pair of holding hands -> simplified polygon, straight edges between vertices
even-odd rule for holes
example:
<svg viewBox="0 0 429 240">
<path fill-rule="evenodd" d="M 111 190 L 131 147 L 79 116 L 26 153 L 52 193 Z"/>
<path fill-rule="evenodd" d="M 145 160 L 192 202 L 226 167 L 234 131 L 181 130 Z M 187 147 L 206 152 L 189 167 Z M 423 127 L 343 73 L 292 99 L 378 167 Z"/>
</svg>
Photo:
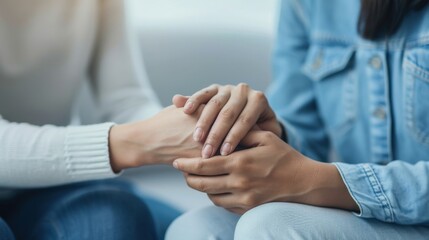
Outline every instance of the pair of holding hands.
<svg viewBox="0 0 429 240">
<path fill-rule="evenodd" d="M 214 204 L 236 213 L 241 214 L 259 205 L 269 202 L 294 202 L 313 205 L 349 209 L 357 209 L 356 205 L 350 196 L 335 166 L 315 161 L 304 156 L 280 139 L 282 128 L 263 93 L 250 89 L 245 83 L 234 86 L 223 86 L 213 85 L 196 93 L 190 97 L 176 95 L 173 99 L 174 106 L 168 107 L 150 119 L 134 123 L 114 126 L 111 130 L 109 137 L 111 164 L 114 171 L 135 167 L 154 164 L 171 164 L 184 173 L 187 182 L 190 187 L 207 194 Z"/>
<path fill-rule="evenodd" d="M 263 93 L 251 89 L 245 84 L 240 84 L 236 86 L 223 86 L 213 85 L 200 91 L 189 97 L 177 95 L 173 98 L 174 105 L 179 108 L 183 108 L 184 113 L 191 115 L 196 114 L 198 119 L 193 134 L 193 140 L 202 144 L 201 157 L 193 158 L 181 158 L 174 161 L 173 166 L 183 172 L 189 186 L 199 191 L 207 193 L 212 202 L 233 212 L 241 214 L 254 207 L 267 202 L 280 201 L 294 201 L 294 197 L 303 196 L 308 190 L 300 183 L 308 181 L 308 174 L 302 174 L 301 170 L 308 167 L 312 162 L 280 139 L 283 130 Z M 311 166 L 310 169 L 316 170 L 318 166 Z M 239 146 L 244 149 L 236 151 Z"/>
</svg>

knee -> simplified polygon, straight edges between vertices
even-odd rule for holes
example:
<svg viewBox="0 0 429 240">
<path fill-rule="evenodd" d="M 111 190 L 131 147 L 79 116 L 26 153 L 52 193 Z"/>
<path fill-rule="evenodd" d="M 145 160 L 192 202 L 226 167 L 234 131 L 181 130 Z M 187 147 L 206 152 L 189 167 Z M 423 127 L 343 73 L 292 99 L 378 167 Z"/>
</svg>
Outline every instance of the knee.
<svg viewBox="0 0 429 240">
<path fill-rule="evenodd" d="M 81 193 L 70 197 L 62 204 L 57 209 L 53 209 L 43 220 L 39 227 L 35 231 L 37 236 L 46 236 L 42 239 L 128 239 L 156 239 L 155 229 L 152 217 L 146 205 L 137 197 L 128 191 L 105 189 Z"/>
<path fill-rule="evenodd" d="M 214 239 L 221 240 L 232 239 L 233 237 L 235 226 L 239 218 L 239 216 L 217 207 L 212 206 L 208 207 L 186 213 L 177 219 L 172 223 L 167 231 L 166 238 L 168 240 L 210 240 Z"/>
<path fill-rule="evenodd" d="M 15 239 L 11 230 L 7 224 L 0 218 L 0 239 L 8 240 L 12 240 Z"/>
<path fill-rule="evenodd" d="M 256 239 L 260 240 L 277 239 L 318 239 L 319 236 L 312 225 L 317 225 L 315 218 L 313 218 L 312 209 L 313 207 L 297 204 L 289 203 L 269 203 L 257 207 L 247 212 L 240 218 L 235 231 L 235 239 L 240 240 L 251 240 Z"/>
</svg>

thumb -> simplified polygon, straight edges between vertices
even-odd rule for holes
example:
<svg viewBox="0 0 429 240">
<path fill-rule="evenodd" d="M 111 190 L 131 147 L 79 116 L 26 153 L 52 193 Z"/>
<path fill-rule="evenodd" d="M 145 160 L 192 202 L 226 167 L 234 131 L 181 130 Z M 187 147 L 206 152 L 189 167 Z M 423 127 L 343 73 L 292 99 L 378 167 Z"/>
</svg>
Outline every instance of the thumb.
<svg viewBox="0 0 429 240">
<path fill-rule="evenodd" d="M 247 134 L 240 143 L 241 146 L 247 148 L 252 148 L 263 144 L 263 140 L 266 138 L 264 136 L 270 132 L 255 130 L 255 128 Z"/>
<path fill-rule="evenodd" d="M 178 108 L 180 108 L 184 107 L 184 106 L 186 102 L 189 98 L 188 96 L 178 95 L 179 94 L 175 95 L 172 99 L 172 103 Z"/>
</svg>

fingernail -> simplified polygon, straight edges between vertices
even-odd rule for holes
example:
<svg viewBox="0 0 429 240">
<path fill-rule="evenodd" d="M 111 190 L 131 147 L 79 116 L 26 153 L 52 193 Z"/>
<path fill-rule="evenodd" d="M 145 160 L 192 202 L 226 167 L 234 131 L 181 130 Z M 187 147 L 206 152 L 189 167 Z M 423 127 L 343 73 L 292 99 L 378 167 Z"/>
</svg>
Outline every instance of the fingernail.
<svg viewBox="0 0 429 240">
<path fill-rule="evenodd" d="M 193 102 L 189 101 L 185 104 L 185 108 L 184 106 L 185 110 L 189 110 L 193 109 L 194 105 Z"/>
<path fill-rule="evenodd" d="M 203 133 L 203 130 L 199 127 L 197 128 L 196 128 L 194 132 L 193 139 L 196 141 L 201 141 Z"/>
<path fill-rule="evenodd" d="M 231 151 L 231 145 L 230 143 L 227 143 L 223 144 L 223 145 L 221 149 L 221 155 L 225 156 L 229 154 Z"/>
<path fill-rule="evenodd" d="M 179 163 L 176 161 L 173 162 L 173 167 L 177 169 L 179 169 Z"/>
<path fill-rule="evenodd" d="M 203 149 L 202 156 L 204 158 L 210 158 L 212 156 L 213 148 L 210 144 L 206 144 Z"/>
</svg>

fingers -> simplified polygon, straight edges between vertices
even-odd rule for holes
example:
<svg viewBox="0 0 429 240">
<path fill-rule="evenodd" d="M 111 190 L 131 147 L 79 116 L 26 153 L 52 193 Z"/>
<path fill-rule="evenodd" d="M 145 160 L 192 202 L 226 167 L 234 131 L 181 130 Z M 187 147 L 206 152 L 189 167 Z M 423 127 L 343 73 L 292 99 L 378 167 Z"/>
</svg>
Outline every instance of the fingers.
<svg viewBox="0 0 429 240">
<path fill-rule="evenodd" d="M 210 112 L 210 120 L 215 119 L 214 123 L 209 132 L 207 136 L 203 150 L 203 157 L 207 158 L 212 156 L 216 153 L 220 146 L 222 142 L 225 138 L 235 123 L 238 117 L 245 107 L 247 103 L 249 87 L 244 84 L 240 84 L 232 90 L 230 99 L 220 111 L 214 111 Z M 221 150 L 222 155 L 228 155 L 222 152 L 232 152 L 232 148 L 229 144 L 225 144 Z M 210 150 L 205 150 L 208 148 Z"/>
<path fill-rule="evenodd" d="M 187 174 L 189 175 L 185 175 L 186 181 L 189 187 L 201 192 L 211 194 L 222 194 L 227 193 L 229 192 L 229 188 L 227 183 L 228 177 L 227 175 L 219 176 L 211 176 L 209 177 L 193 175 Z"/>
<path fill-rule="evenodd" d="M 269 131 L 251 131 L 244 137 L 240 143 L 243 146 L 247 148 L 251 148 L 262 145 L 266 145 L 268 143 L 278 139 L 277 135 Z"/>
<path fill-rule="evenodd" d="M 217 85 L 213 85 L 211 86 L 203 89 L 197 92 L 190 97 L 187 101 L 184 107 L 184 112 L 188 114 L 192 114 L 201 104 L 206 104 L 211 99 L 218 93 L 219 86 Z"/>
<path fill-rule="evenodd" d="M 182 159 L 178 159 L 174 161 L 173 166 L 177 169 L 183 172 L 204 176 L 211 176 L 228 174 L 230 169 L 230 165 L 231 165 L 233 161 L 227 157 L 217 156 L 219 157 L 214 157 L 209 159 L 199 158 Z"/>
<path fill-rule="evenodd" d="M 178 94 L 176 95 L 172 98 L 172 102 L 175 106 L 176 108 L 180 108 L 184 107 L 185 104 L 189 98 L 190 97 L 179 95 Z"/>
<path fill-rule="evenodd" d="M 216 119 L 220 111 L 222 110 L 229 100 L 231 95 L 230 90 L 224 89 L 217 94 L 208 102 L 203 111 L 197 123 L 193 138 L 196 141 L 202 141 L 206 136 Z M 205 146 L 203 153 L 204 156 L 213 156 L 216 150 L 211 146 Z"/>
<path fill-rule="evenodd" d="M 243 110 L 235 123 L 228 133 L 224 141 L 220 153 L 225 156 L 233 152 L 241 141 L 257 123 L 265 107 L 264 103 L 260 101 L 259 97 L 251 97 L 245 108 Z"/>
</svg>

